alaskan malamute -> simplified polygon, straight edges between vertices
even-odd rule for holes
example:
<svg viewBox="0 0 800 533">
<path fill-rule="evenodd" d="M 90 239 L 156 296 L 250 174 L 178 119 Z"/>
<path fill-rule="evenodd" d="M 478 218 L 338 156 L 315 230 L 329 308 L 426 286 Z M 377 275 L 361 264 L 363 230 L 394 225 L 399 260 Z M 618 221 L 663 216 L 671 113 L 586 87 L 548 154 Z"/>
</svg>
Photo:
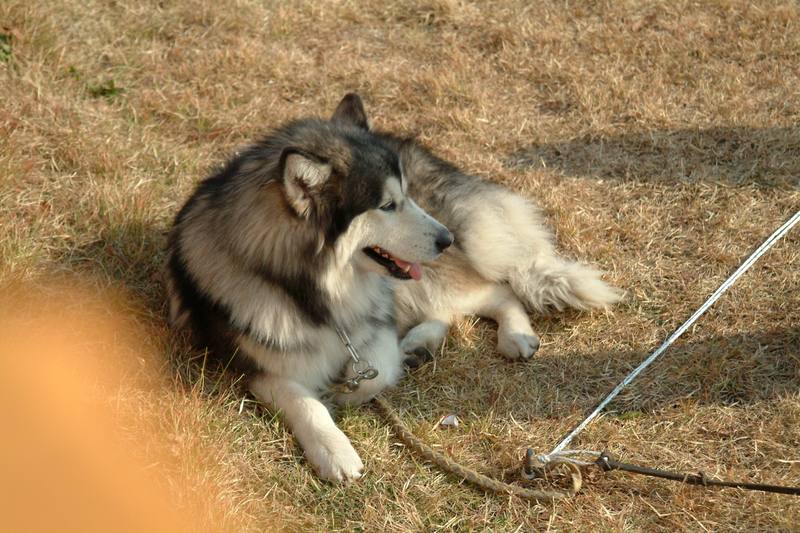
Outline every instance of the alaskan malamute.
<svg viewBox="0 0 800 533">
<path fill-rule="evenodd" d="M 247 367 L 250 391 L 273 409 L 280 411 L 318 475 L 331 481 L 347 481 L 361 477 L 363 462 L 343 432 L 336 425 L 326 405 L 366 402 L 402 377 L 404 364 L 415 365 L 439 348 L 453 320 L 473 313 L 498 322 L 498 352 L 511 359 L 529 359 L 540 345 L 526 312 L 571 307 L 581 309 L 604 308 L 620 299 L 620 292 L 601 281 L 599 270 L 559 257 L 538 209 L 528 200 L 496 184 L 462 172 L 413 141 L 371 130 L 360 97 L 351 93 L 343 99 L 330 120 L 307 119 L 291 122 L 235 156 L 222 169 L 201 183 L 177 215 L 169 240 L 167 271 L 171 321 L 178 327 L 189 327 L 197 344 L 208 348 L 223 360 L 237 359 Z"/>
</svg>

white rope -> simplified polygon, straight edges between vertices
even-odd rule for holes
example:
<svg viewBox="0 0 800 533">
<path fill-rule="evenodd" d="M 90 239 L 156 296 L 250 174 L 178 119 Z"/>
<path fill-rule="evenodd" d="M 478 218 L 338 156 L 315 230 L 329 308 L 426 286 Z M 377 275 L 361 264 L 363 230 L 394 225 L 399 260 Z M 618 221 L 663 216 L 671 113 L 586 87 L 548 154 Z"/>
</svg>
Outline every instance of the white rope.
<svg viewBox="0 0 800 533">
<path fill-rule="evenodd" d="M 564 449 L 617 395 L 657 358 L 695 322 L 712 305 L 717 301 L 722 294 L 736 282 L 741 275 L 745 272 L 767 251 L 779 240 L 791 230 L 800 220 L 800 210 L 769 237 L 742 264 L 705 302 L 689 319 L 685 322 L 657 349 L 644 361 L 637 367 L 602 400 L 592 412 L 556 446 L 550 454 L 543 454 L 538 457 L 546 463 L 549 456 L 559 457 Z"/>
<path fill-rule="evenodd" d="M 587 461 L 576 458 L 579 456 L 588 456 L 596 459 L 600 457 L 601 452 L 592 450 L 577 449 L 575 450 L 564 450 L 551 452 L 550 454 L 542 454 L 536 457 L 543 465 L 552 462 L 556 459 L 562 462 L 566 462 L 578 465 L 579 466 L 589 466 L 595 463 L 592 461 Z"/>
<path fill-rule="evenodd" d="M 564 450 L 548 454 L 541 454 L 534 457 L 526 454 L 526 460 L 521 472 L 522 477 L 528 480 L 535 479 L 541 476 L 542 469 L 546 469 L 559 464 L 570 464 L 580 467 L 586 467 L 594 465 L 601 456 L 601 452 L 590 450 Z M 580 456 L 587 456 L 593 459 L 590 461 L 579 459 Z M 534 453 L 530 448 L 528 454 Z"/>
</svg>

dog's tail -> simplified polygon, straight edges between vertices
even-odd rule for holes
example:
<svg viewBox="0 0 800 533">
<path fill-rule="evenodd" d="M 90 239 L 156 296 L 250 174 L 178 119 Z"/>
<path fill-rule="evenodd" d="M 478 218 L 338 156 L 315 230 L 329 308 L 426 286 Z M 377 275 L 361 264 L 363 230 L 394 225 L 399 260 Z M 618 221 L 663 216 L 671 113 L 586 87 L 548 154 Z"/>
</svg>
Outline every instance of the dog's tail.
<svg viewBox="0 0 800 533">
<path fill-rule="evenodd" d="M 532 311 L 545 312 L 550 309 L 562 310 L 568 306 L 579 310 L 606 309 L 623 298 L 624 293 L 603 281 L 599 270 L 589 266 L 555 256 L 538 257 L 534 263 L 526 268 L 516 268 L 509 273 L 508 282 L 513 290 Z"/>
<path fill-rule="evenodd" d="M 469 201 L 462 212 L 469 216 L 462 224 L 470 229 L 457 235 L 457 241 L 466 253 L 473 268 L 487 280 L 495 282 L 507 282 L 530 311 L 545 312 L 550 309 L 562 310 L 569 306 L 580 310 L 605 309 L 622 299 L 623 292 L 605 283 L 599 270 L 558 256 L 540 211 L 528 200 L 498 187 L 484 190 Z"/>
</svg>

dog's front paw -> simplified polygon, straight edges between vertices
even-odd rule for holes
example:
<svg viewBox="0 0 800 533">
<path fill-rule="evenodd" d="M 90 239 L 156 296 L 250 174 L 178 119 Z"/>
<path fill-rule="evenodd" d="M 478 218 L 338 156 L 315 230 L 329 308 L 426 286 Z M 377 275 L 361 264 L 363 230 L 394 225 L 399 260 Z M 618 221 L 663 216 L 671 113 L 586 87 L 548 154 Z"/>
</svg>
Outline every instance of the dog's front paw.
<svg viewBox="0 0 800 533">
<path fill-rule="evenodd" d="M 497 348 L 500 353 L 511 360 L 517 360 L 521 359 L 526 360 L 531 358 L 536 352 L 540 345 L 540 339 L 534 334 L 498 332 L 498 343 Z"/>
<path fill-rule="evenodd" d="M 402 340 L 400 344 L 400 349 L 405 356 L 404 363 L 410 368 L 416 368 L 432 360 L 435 352 L 441 347 L 449 325 L 443 321 L 437 320 L 428 320 L 416 326 L 409 331 Z"/>
<path fill-rule="evenodd" d="M 346 483 L 360 478 L 363 474 L 364 466 L 358 454 L 344 434 L 329 436 L 306 448 L 305 453 L 307 459 L 319 476 L 324 479 L 336 483 Z"/>
<path fill-rule="evenodd" d="M 404 365 L 413 370 L 433 360 L 433 354 L 426 347 L 423 346 L 413 349 L 412 353 L 405 353 Z"/>
</svg>

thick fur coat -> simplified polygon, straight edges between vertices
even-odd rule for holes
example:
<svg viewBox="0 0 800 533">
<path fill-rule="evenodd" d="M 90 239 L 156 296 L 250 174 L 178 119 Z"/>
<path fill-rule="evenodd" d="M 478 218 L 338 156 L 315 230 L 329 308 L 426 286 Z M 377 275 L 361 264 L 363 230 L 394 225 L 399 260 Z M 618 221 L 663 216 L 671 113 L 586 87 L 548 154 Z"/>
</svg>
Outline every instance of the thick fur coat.
<svg viewBox="0 0 800 533">
<path fill-rule="evenodd" d="M 416 365 L 438 350 L 453 320 L 473 313 L 498 322 L 498 352 L 512 359 L 530 359 L 540 342 L 532 330 L 527 312 L 572 307 L 579 309 L 605 308 L 620 299 L 620 292 L 602 281 L 596 269 L 559 257 L 539 210 L 528 200 L 496 184 L 462 172 L 414 142 L 371 130 L 359 96 L 346 95 L 330 120 L 306 119 L 289 123 L 234 157 L 221 170 L 201 183 L 177 215 L 169 240 L 167 269 L 171 320 L 175 326 L 189 328 L 197 345 L 210 348 L 223 362 L 233 359 L 250 374 L 249 388 L 258 399 L 281 413 L 319 476 L 336 482 L 360 478 L 364 465 L 351 443 L 335 423 L 326 405 L 365 402 L 400 379 L 405 364 Z M 350 393 L 337 386 L 355 375 L 350 355 L 338 333 L 345 332 L 360 357 L 379 373 Z"/>
</svg>

